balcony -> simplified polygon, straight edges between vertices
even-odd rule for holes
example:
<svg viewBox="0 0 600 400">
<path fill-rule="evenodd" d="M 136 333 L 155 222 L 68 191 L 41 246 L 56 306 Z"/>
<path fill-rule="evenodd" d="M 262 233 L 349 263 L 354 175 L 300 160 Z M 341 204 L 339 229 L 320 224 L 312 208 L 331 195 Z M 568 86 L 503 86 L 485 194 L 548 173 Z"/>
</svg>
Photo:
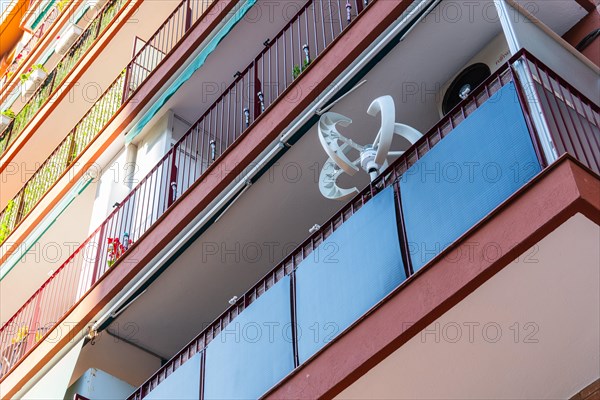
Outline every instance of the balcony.
<svg viewBox="0 0 600 400">
<path fill-rule="evenodd" d="M 282 43 L 292 42 L 285 52 L 289 57 L 279 58 L 280 66 L 271 70 L 274 75 L 279 71 L 286 84 L 276 81 L 284 88 L 291 86 L 294 76 L 289 77 L 286 72 L 306 56 L 301 46 L 302 38 L 283 33 L 270 42 L 270 49 L 265 49 L 235 81 L 161 160 L 81 248 L 77 250 L 9 324 L 14 332 L 15 326 L 53 326 L 53 321 L 60 320 L 66 311 L 84 296 L 84 292 L 119 267 L 119 260 L 127 254 L 129 246 L 142 241 L 146 233 L 194 186 L 211 172 L 211 168 L 227 150 L 232 148 L 257 118 L 255 113 L 266 113 L 281 96 L 280 86 L 274 86 L 273 90 L 279 97 L 263 105 L 255 89 L 265 82 L 270 82 L 268 78 L 261 79 L 260 71 L 269 71 L 267 57 L 275 52 L 284 53 Z M 521 102 L 526 87 L 520 87 L 513 67 L 524 61 L 537 84 L 535 94 L 547 96 L 546 107 L 561 121 L 574 121 L 578 128 L 575 135 L 566 125 L 554 124 L 555 139 L 562 135 L 566 143 L 572 143 L 574 151 L 582 160 L 589 149 L 586 144 L 596 131 L 597 107 L 574 90 L 533 57 L 523 54 L 506 65 L 454 111 L 439 123 L 400 160 L 395 163 L 394 175 L 384 174 L 383 186 L 389 185 L 401 188 L 402 177 L 427 152 L 466 120 L 490 98 L 503 89 L 514 94 L 517 87 Z M 370 197 L 381 190 L 376 184 L 344 210 L 345 214 L 338 215 L 302 247 L 307 254 L 365 203 L 369 204 Z M 305 258 L 299 249 L 284 267 L 284 273 L 271 274 L 257 286 L 256 295 L 245 296 L 227 314 L 224 321 L 228 321 L 274 283 L 278 282 Z M 402 251 L 404 275 L 396 278 L 401 280 L 420 268 L 428 260 L 413 252 Z M 67 300 L 54 311 L 39 313 L 35 311 L 51 304 L 41 293 L 66 287 L 70 289 L 60 291 Z M 301 17 L 314 11 L 310 4 L 283 31 L 296 32 L 302 25 L 313 20 Z M 532 144 L 534 159 L 528 160 L 530 166 L 544 165 L 543 152 L 539 149 L 534 130 Z M 186 357 L 187 351 L 194 352 L 193 347 L 188 347 L 170 365 L 175 370 Z M 538 170 L 534 169 L 527 172 L 518 183 L 523 184 Z M 157 380 L 152 378 L 145 390 L 156 386 Z M 561 105 L 567 97 L 571 106 L 565 110 Z M 216 335 L 222 329 L 220 321 L 217 328 L 211 324 Z M 519 187 L 511 187 L 503 194 L 507 196 Z M 202 343 L 196 349 L 203 350 L 205 343 L 199 339 L 195 343 Z M 124 232 L 128 233 L 131 243 L 124 241 Z M 310 54 L 312 65 L 317 61 L 315 54 Z M 173 371 L 161 370 L 163 377 Z M 118 238 L 125 246 L 121 246 L 114 241 Z M 597 164 L 589 163 L 590 168 L 598 168 Z M 207 342 L 215 335 L 209 332 Z M 569 116 L 570 110 L 576 110 L 575 115 Z M 28 350 L 35 346 L 34 339 Z"/>
<path fill-rule="evenodd" d="M 24 76 L 33 74 L 32 70 L 21 77 L 22 85 L 22 95 L 27 101 L 15 115 L 14 120 L 0 135 L 0 157 L 12 145 L 36 114 L 48 101 L 61 86 L 65 78 L 110 23 L 127 1 L 113 0 L 104 5 L 97 15 L 81 33 L 52 71 L 48 72 L 44 69 L 40 69 L 43 73 L 43 78 L 28 89 L 29 80 Z"/>
<path fill-rule="evenodd" d="M 232 145 L 261 113 L 266 111 L 297 78 L 291 71 L 295 65 L 307 65 L 327 48 L 340 33 L 355 19 L 362 8 L 358 1 L 349 17 L 342 22 L 327 19 L 327 7 L 319 2 L 320 7 L 314 7 L 312 2 L 307 2 L 284 28 L 244 70 L 184 137 L 150 172 L 110 215 L 31 298 L 5 326 L 11 326 L 23 317 L 34 318 L 28 326 L 46 326 L 49 318 L 56 321 L 75 304 L 113 267 L 127 247 L 139 240 L 166 211 L 190 186 L 199 181 L 216 159 Z M 183 2 L 170 18 L 159 31 L 138 54 L 92 110 L 102 110 L 93 116 L 101 121 L 92 129 L 101 129 L 106 120 L 110 119 L 123 101 L 123 87 L 130 97 L 148 74 L 139 65 L 148 65 L 147 57 L 158 57 L 161 53 L 155 51 L 157 43 L 168 43 L 162 54 L 167 54 L 184 34 L 184 30 L 173 30 L 173 24 L 184 19 Z M 92 139 L 92 135 L 83 136 L 81 143 L 76 135 L 84 130 L 76 128 L 40 170 L 48 172 L 35 174 L 25 187 L 35 187 L 35 196 L 23 196 L 24 201 L 4 214 L 7 221 L 20 221 L 46 188 L 72 159 L 72 154 L 77 153 Z M 258 93 L 261 89 L 255 78 L 280 82 L 264 93 L 262 101 L 247 98 L 246 89 Z M 14 353 L 4 373 L 38 343 L 34 340 L 20 343 L 19 351 Z M 51 301 L 46 295 L 60 286 L 66 301 L 57 307 L 48 308 L 46 302 Z M 319 36 L 307 38 L 306 24 L 317 24 L 321 30 Z M 210 124 L 217 125 L 228 126 L 227 131 L 209 134 Z M 191 149 L 200 156 L 197 163 L 186 155 Z M 97 243 L 98 247 L 90 260 L 89 248 Z M 63 286 L 67 281 L 80 283 L 68 289 Z M 222 111 L 226 106 L 233 110 L 227 118 Z M 122 232 L 128 232 L 130 241 L 123 243 Z M 303 48 L 303 43 L 310 43 L 309 55 Z M 202 15 L 195 8 L 196 19 Z M 158 66 L 160 59 L 149 63 Z M 305 37 L 297 36 L 300 29 Z M 120 239 L 122 243 L 115 243 L 115 239 Z"/>
<path fill-rule="evenodd" d="M 70 5 L 68 1 L 60 1 L 45 13 L 42 20 L 38 24 L 30 38 L 25 43 L 22 47 L 21 51 L 17 53 L 12 61 L 0 79 L 0 102 L 4 102 L 11 91 L 17 84 L 18 78 L 22 72 L 31 66 L 32 61 L 29 57 L 37 52 L 38 47 L 54 29 L 54 24 L 67 15 L 63 13 L 68 10 Z"/>
<path fill-rule="evenodd" d="M 50 155 L 12 198 L 0 214 L 0 244 L 2 244 L 21 223 L 35 206 L 54 185 L 77 161 L 86 148 L 95 140 L 117 113 L 135 93 L 136 90 L 170 53 L 210 6 L 213 1 L 199 0 L 190 4 L 188 12 L 184 1 L 180 2 L 156 31 L 138 50 L 134 56 L 93 105 Z M 18 136 L 11 133 L 23 130 L 25 124 L 20 122 L 32 118 L 37 110 L 51 97 L 51 92 L 60 87 L 60 81 L 81 56 L 110 20 L 101 14 L 94 20 L 58 66 L 48 77 L 29 103 L 35 105 L 30 109 L 25 107 L 17 116 L 4 136 L 4 143 L 12 143 Z M 115 0 L 104 5 L 105 14 L 112 14 L 126 2 Z"/>
<path fill-rule="evenodd" d="M 521 51 L 447 115 L 363 191 L 337 213 L 178 353 L 134 393 L 129 399 L 162 398 L 174 393 L 183 398 L 191 398 L 199 391 L 206 398 L 258 398 L 296 368 L 306 362 L 393 290 L 420 270 L 529 181 L 547 164 L 525 100 L 531 88 L 520 85 L 515 65 L 525 65 L 536 83 L 534 91 L 544 99 L 546 113 L 554 122 L 551 132 L 561 154 L 570 153 L 597 173 L 600 165 L 592 155 L 599 150 L 598 108 L 529 53 Z M 476 148 L 480 165 L 495 165 L 501 171 L 513 170 L 516 175 L 499 179 L 498 175 L 478 178 L 466 184 L 452 178 L 436 180 L 443 172 L 435 167 L 469 161 Z M 258 333 L 253 339 L 239 340 L 250 335 L 250 327 L 260 329 L 270 324 L 275 327 L 275 336 Z M 333 254 L 338 262 L 328 263 L 327 257 Z M 313 340 L 313 333 L 324 333 L 319 340 Z"/>
<path fill-rule="evenodd" d="M 552 135 L 555 142 L 563 143 L 565 149 L 593 170 L 598 171 L 600 166 L 592 155 L 598 147 L 598 108 L 527 52 L 520 52 L 434 127 L 384 173 L 272 271 L 250 291 L 149 380 L 132 398 L 142 398 L 155 388 L 189 359 L 207 369 L 206 361 L 198 362 L 209 353 L 210 344 L 236 316 L 245 316 L 244 310 L 256 302 L 256 306 L 248 308 L 276 311 L 267 299 L 273 297 L 277 304 L 298 278 L 290 278 L 311 260 L 310 254 L 328 244 L 328 238 L 343 227 L 360 209 L 383 203 L 387 204 L 387 215 L 397 213 L 401 234 L 397 237 L 399 269 L 369 301 L 369 305 L 362 305 L 362 311 L 352 310 L 353 315 L 347 318 L 349 324 L 393 288 L 422 268 L 431 258 L 423 248 L 410 248 L 416 243 L 451 243 L 534 176 L 546 163 L 535 128 L 529 124 L 530 118 L 525 100 L 527 87 L 520 86 L 514 65 L 525 64 L 536 82 L 535 93 L 545 99 L 547 115 L 569 124 L 553 124 Z M 13 364 L 35 344 L 41 328 L 51 326 L 102 276 L 118 265 L 118 260 L 131 244 L 141 239 L 143 235 L 188 187 L 200 178 L 212 160 L 215 149 L 226 149 L 210 145 L 216 136 L 207 135 L 201 124 L 206 124 L 204 116 L 192 128 L 94 233 L 2 329 L 2 347 L 11 352 Z M 454 205 L 423 201 L 430 188 L 420 183 L 419 168 L 424 168 L 424 161 L 459 153 L 466 143 L 454 138 L 464 136 L 475 145 L 477 138 L 467 138 L 474 124 L 487 123 L 490 114 L 501 113 L 500 121 L 521 120 L 520 131 L 506 145 L 519 149 L 511 157 L 505 158 L 514 151 L 500 148 L 489 163 L 520 163 L 519 178 L 505 182 L 506 186 L 483 205 L 469 199 L 473 194 L 459 192 L 453 196 L 471 205 L 458 220 L 449 221 L 449 228 L 428 234 L 435 228 L 423 227 L 415 216 L 431 214 L 434 209 L 443 210 Z M 302 360 L 308 359 L 318 349 L 314 348 L 294 357 L 295 363 L 287 364 L 287 373 Z M 54 303 L 52 294 L 57 288 L 68 301 L 59 306 Z M 122 246 L 114 241 L 122 236 L 122 232 L 130 232 L 132 243 L 127 242 Z M 202 156 L 199 163 L 187 157 L 191 146 Z M 297 315 L 302 312 L 282 309 L 280 315 Z M 296 287 L 297 302 L 309 295 L 300 293 Z M 225 134 L 218 143 L 231 143 Z M 291 346 L 281 354 L 290 354 L 295 347 Z M 37 335 L 28 327 L 36 327 Z M 244 123 L 231 126 L 243 128 Z M 16 334 L 19 340 L 11 344 Z M 444 247 L 435 249 L 437 255 Z M 259 307 L 264 296 L 265 305 Z M 211 376 L 207 370 L 203 376 Z M 386 249 L 396 248 L 390 244 Z"/>
</svg>

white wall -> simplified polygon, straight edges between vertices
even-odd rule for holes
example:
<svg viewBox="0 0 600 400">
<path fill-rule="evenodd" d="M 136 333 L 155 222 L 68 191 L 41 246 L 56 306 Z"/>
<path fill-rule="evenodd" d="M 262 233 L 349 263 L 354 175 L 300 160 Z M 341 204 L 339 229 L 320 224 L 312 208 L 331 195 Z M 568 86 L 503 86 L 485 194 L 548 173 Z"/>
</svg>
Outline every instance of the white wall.
<svg viewBox="0 0 600 400">
<path fill-rule="evenodd" d="M 172 134 L 174 121 L 173 113 L 169 110 L 152 125 L 147 131 L 143 133 L 142 137 L 135 141 L 138 147 L 137 166 L 135 175 L 139 181 L 149 172 L 171 147 Z"/>
<path fill-rule="evenodd" d="M 578 58 L 568 49 L 569 45 L 557 35 L 552 34 L 549 28 L 529 14 L 523 14 L 527 12 L 516 8 L 504 0 L 497 0 L 496 5 L 500 7 L 499 14 L 512 54 L 523 48 L 527 50 L 542 61 L 546 65 L 590 99 L 598 103 L 600 99 L 600 81 L 598 77 L 599 72 L 598 68 L 585 62 Z"/>
</svg>

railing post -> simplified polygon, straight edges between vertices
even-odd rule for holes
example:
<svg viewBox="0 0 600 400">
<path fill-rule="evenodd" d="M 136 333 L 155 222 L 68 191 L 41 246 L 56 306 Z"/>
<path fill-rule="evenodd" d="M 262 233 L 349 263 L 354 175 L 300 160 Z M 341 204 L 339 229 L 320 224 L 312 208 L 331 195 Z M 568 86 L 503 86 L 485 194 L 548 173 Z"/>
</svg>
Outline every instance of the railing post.
<svg viewBox="0 0 600 400">
<path fill-rule="evenodd" d="M 199 399 L 203 400 L 204 398 L 204 392 L 205 376 L 206 356 L 206 352 L 204 347 L 201 351 L 201 353 L 200 358 L 201 356 L 200 365 L 200 388 Z"/>
<path fill-rule="evenodd" d="M 70 145 L 69 143 L 68 151 L 66 159 L 66 162 L 65 169 L 69 166 L 74 159 L 73 155 L 73 151 L 75 146 L 75 142 L 76 128 L 73 132 L 72 130 Z"/>
<path fill-rule="evenodd" d="M 173 147 L 173 151 L 171 160 L 171 164 L 169 182 L 169 193 L 167 201 L 167 209 L 173 204 L 176 199 L 177 195 L 177 175 L 178 169 L 176 164 L 177 150 L 177 145 Z"/>
<path fill-rule="evenodd" d="M 296 302 L 296 288 L 297 290 L 296 282 L 295 267 L 296 269 L 295 261 L 295 257 L 293 257 L 293 269 L 290 275 L 291 284 L 290 284 L 291 318 L 291 324 L 292 344 L 293 348 L 294 368 L 298 368 L 299 364 L 298 337 L 297 315 Z M 284 267 L 284 274 L 285 272 L 285 265 Z"/>
<path fill-rule="evenodd" d="M 541 101 L 536 89 L 536 82 L 533 78 L 528 66 L 527 67 L 528 60 L 522 55 L 512 63 L 510 68 L 514 70 L 514 76 L 518 78 L 520 87 L 524 90 L 529 89 L 523 99 L 527 105 L 532 124 L 535 128 L 544 157 L 548 164 L 557 159 L 556 149 L 552 139 L 551 133 Z"/>
<path fill-rule="evenodd" d="M 104 16 L 104 11 L 110 7 L 110 5 L 105 6 L 107 7 L 102 7 L 99 14 L 98 19 L 98 24 L 96 30 L 95 37 L 94 35 L 94 40 L 99 36 L 101 27 L 102 25 L 102 19 Z"/>
<path fill-rule="evenodd" d="M 10 124 L 6 129 L 5 134 L 6 138 L 4 143 L 4 148 L 0 149 L 0 154 L 4 152 L 5 149 L 9 146 L 14 125 L 14 118 L 13 120 Z"/>
<path fill-rule="evenodd" d="M 398 222 L 398 235 L 400 243 L 399 243 L 401 250 L 401 256 L 403 260 L 405 268 L 405 273 L 407 278 L 414 273 L 410 251 L 410 246 L 408 242 L 404 217 L 401 198 L 400 187 L 399 179 L 396 179 L 392 185 L 396 199 L 396 210 Z M 394 172 L 394 176 L 396 175 Z"/>
<path fill-rule="evenodd" d="M 252 86 L 253 86 L 253 91 L 254 97 L 253 95 L 254 100 L 253 105 L 254 112 L 253 113 L 253 122 L 262 112 L 262 103 L 260 99 L 262 96 L 262 83 L 259 79 L 258 68 L 258 64 L 257 59 L 253 63 L 253 67 L 254 71 L 253 78 L 254 82 Z"/>
<path fill-rule="evenodd" d="M 24 206 L 25 194 L 27 183 L 23 188 L 20 195 L 18 208 L 14 218 L 14 223 L 12 224 L 11 231 L 16 227 L 21 220 Z"/>
<path fill-rule="evenodd" d="M 192 10 L 190 2 L 190 0 L 186 0 L 186 9 L 185 14 L 186 12 L 185 25 L 185 32 L 186 32 L 191 28 L 192 22 Z"/>
<path fill-rule="evenodd" d="M 98 236 L 97 253 L 95 258 L 93 270 L 91 279 L 92 279 L 91 285 L 93 285 L 99 277 L 100 271 L 101 271 L 100 267 L 100 263 L 102 260 L 103 246 L 105 233 L 106 223 L 103 223 L 100 229 Z"/>
<path fill-rule="evenodd" d="M 54 86 L 56 82 L 57 68 L 53 68 L 55 69 L 52 72 L 52 78 L 50 84 L 50 88 L 48 93 L 48 99 L 49 99 L 54 91 L 55 87 Z"/>
<path fill-rule="evenodd" d="M 524 96 L 521 82 L 514 69 L 513 65 L 509 64 L 510 73 L 515 86 L 516 94 L 522 110 L 534 148 L 534 150 L 542 168 L 547 167 L 548 162 L 542 150 L 538 131 L 537 131 L 531 117 L 531 110 Z"/>
<path fill-rule="evenodd" d="M 134 59 L 135 61 L 135 57 L 134 57 L 131 62 L 127 65 L 124 79 L 123 96 L 122 95 L 121 105 L 125 103 L 129 96 L 130 87 L 129 82 L 130 76 L 130 72 L 133 62 Z"/>
</svg>

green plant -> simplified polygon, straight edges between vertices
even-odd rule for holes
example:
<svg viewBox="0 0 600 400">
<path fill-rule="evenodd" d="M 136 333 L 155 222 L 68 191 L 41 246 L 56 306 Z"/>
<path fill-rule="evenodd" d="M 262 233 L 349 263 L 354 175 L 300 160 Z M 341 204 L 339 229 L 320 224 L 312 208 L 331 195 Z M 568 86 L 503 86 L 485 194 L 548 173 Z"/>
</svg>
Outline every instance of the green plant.
<svg viewBox="0 0 600 400">
<path fill-rule="evenodd" d="M 0 221 L 0 244 L 3 243 L 10 233 L 10 227 L 9 225 L 15 211 L 16 211 L 15 206 L 15 201 L 11 199 L 8 203 L 6 207 L 2 218 Z"/>
<path fill-rule="evenodd" d="M 292 71 L 292 76 L 294 80 L 301 74 L 302 70 L 300 66 L 298 65 L 294 65 Z"/>
<path fill-rule="evenodd" d="M 7 109 L 3 111 L 2 110 L 1 114 L 11 119 L 13 119 L 15 118 L 15 114 L 11 109 Z"/>
<path fill-rule="evenodd" d="M 20 80 L 23 82 L 26 82 L 30 77 L 32 72 L 36 70 L 41 70 L 46 73 L 48 72 L 42 64 L 34 64 L 29 68 L 28 72 L 24 73 L 20 76 Z"/>
<path fill-rule="evenodd" d="M 47 73 L 47 70 L 45 68 L 42 64 L 33 64 L 29 70 L 31 72 L 32 72 L 36 70 L 41 70 L 46 73 Z"/>
<path fill-rule="evenodd" d="M 302 65 L 302 66 L 297 65 L 297 64 L 293 66 L 292 73 L 293 78 L 294 80 L 310 65 L 311 61 L 309 60 L 305 60 Z"/>
<path fill-rule="evenodd" d="M 71 0 L 60 0 L 56 5 L 60 13 L 61 12 L 66 8 L 66 7 Z"/>
</svg>

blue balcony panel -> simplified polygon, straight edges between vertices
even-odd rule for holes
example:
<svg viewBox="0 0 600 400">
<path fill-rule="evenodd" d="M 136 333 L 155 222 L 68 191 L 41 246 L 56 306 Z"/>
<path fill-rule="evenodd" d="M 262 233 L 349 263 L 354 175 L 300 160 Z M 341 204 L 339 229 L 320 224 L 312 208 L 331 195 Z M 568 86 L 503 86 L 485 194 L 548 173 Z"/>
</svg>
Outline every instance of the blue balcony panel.
<svg viewBox="0 0 600 400">
<path fill-rule="evenodd" d="M 515 89 L 514 83 L 510 82 L 491 97 L 405 173 L 400 183 L 401 198 L 413 270 L 418 270 L 537 174 L 541 170 Z"/>
<path fill-rule="evenodd" d="M 291 295 L 290 276 L 285 276 L 241 313 L 218 335 L 207 346 L 206 355 L 204 399 L 257 399 L 294 369 L 294 362 L 291 320 Z"/>
<path fill-rule="evenodd" d="M 407 278 L 400 252 L 394 195 L 393 188 L 389 187 L 381 192 L 349 219 L 317 248 L 314 253 L 300 263 L 296 272 L 296 293 L 298 336 L 298 351 L 300 363 L 304 362 L 355 321 Z"/>
<path fill-rule="evenodd" d="M 147 395 L 143 400 L 185 400 L 200 399 L 201 370 L 201 357 L 202 353 L 197 353 L 178 368 Z"/>
</svg>

